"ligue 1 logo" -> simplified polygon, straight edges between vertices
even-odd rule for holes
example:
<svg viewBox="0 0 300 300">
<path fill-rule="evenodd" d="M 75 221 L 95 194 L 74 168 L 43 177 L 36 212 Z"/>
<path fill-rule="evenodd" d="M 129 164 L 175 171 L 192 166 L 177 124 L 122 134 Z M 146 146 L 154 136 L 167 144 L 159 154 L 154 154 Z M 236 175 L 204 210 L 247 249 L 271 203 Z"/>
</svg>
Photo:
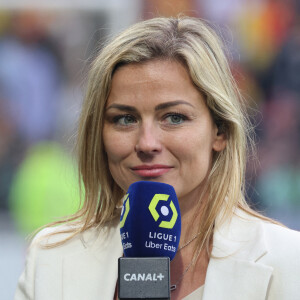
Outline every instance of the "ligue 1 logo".
<svg viewBox="0 0 300 300">
<path fill-rule="evenodd" d="M 123 203 L 121 215 L 120 220 L 120 227 L 121 229 L 124 225 L 130 209 L 129 196 L 129 194 L 127 194 L 124 196 L 124 200 L 125 199 Z"/>
<path fill-rule="evenodd" d="M 172 211 L 172 216 L 170 220 L 171 221 L 161 221 L 159 225 L 159 227 L 168 229 L 172 229 L 174 226 L 176 222 L 178 215 L 178 213 L 173 202 L 174 201 L 171 201 L 169 207 L 165 205 L 160 206 L 160 212 L 163 217 L 165 217 L 169 216 Z M 156 221 L 160 218 L 160 214 L 157 211 L 157 207 L 160 201 L 168 201 L 169 195 L 165 194 L 155 194 L 151 201 L 149 206 L 149 210 L 154 220 Z"/>
</svg>

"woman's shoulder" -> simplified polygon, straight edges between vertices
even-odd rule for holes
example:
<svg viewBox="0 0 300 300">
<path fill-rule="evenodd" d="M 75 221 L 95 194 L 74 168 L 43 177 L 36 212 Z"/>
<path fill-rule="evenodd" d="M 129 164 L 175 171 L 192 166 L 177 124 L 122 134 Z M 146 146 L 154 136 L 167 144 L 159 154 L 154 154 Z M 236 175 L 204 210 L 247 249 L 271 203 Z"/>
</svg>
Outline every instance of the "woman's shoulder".
<svg viewBox="0 0 300 300">
<path fill-rule="evenodd" d="M 286 227 L 253 211 L 249 211 L 238 209 L 229 222 L 222 224 L 215 230 L 214 239 L 215 248 L 221 249 L 224 251 L 216 250 L 217 256 L 222 256 L 223 252 L 228 253 L 234 253 L 234 251 L 241 254 L 246 252 L 244 251 L 238 251 L 238 249 L 247 249 L 246 253 L 252 253 L 258 260 L 258 257 L 268 257 L 272 260 L 285 262 L 288 257 L 296 259 L 299 255 L 300 251 L 300 232 Z M 300 265 L 300 261 L 298 258 L 298 262 Z"/>
<path fill-rule="evenodd" d="M 31 243 L 29 250 L 35 249 L 34 250 L 42 253 L 46 252 L 50 256 L 52 252 L 56 255 L 59 253 L 63 254 L 66 253 L 74 252 L 83 250 L 93 246 L 99 239 L 104 241 L 106 239 L 111 235 L 118 231 L 118 226 L 117 222 L 110 222 L 103 226 L 94 226 L 82 231 L 80 225 L 69 224 L 65 224 L 53 227 L 46 227 L 36 234 Z"/>
<path fill-rule="evenodd" d="M 256 263 L 271 267 L 272 269 L 273 282 L 275 285 L 279 285 L 284 281 L 286 285 L 290 287 L 291 291 L 295 289 L 295 283 L 300 284 L 300 261 L 299 257 L 300 249 L 300 232 L 286 227 L 277 223 L 273 220 L 269 220 L 262 216 L 242 212 L 240 217 L 235 223 L 235 228 L 238 232 L 235 242 L 240 245 L 241 252 L 247 254 L 249 260 L 253 259 Z M 239 244 L 236 240 L 243 240 Z"/>
<path fill-rule="evenodd" d="M 275 224 L 270 222 L 263 222 L 264 226 L 265 238 L 269 246 L 270 250 L 275 250 L 279 254 L 281 249 L 285 254 L 285 255 L 289 253 L 290 255 L 294 253 L 295 255 L 299 256 L 300 250 L 300 232 L 286 227 L 282 225 Z"/>
<path fill-rule="evenodd" d="M 265 250 L 264 254 L 257 261 L 272 267 L 274 271 L 273 274 L 274 280 L 280 278 L 282 279 L 282 274 L 289 274 L 289 277 L 292 281 L 295 280 L 300 284 L 299 278 L 300 274 L 300 261 L 299 257 L 300 249 L 300 232 L 289 228 L 270 220 L 265 220 L 262 218 L 256 217 L 252 217 L 252 221 L 259 225 L 256 227 L 258 228 L 256 236 L 259 237 L 254 241 L 260 241 Z"/>
<path fill-rule="evenodd" d="M 44 299 L 45 295 L 44 290 L 47 290 L 48 295 L 48 299 L 58 299 L 62 292 L 59 288 L 63 279 L 64 274 L 70 270 L 69 266 L 74 266 L 79 273 L 82 271 L 80 263 L 88 262 L 98 262 L 99 252 L 106 257 L 110 257 L 111 253 L 115 253 L 115 256 L 121 255 L 121 246 L 118 222 L 111 222 L 102 227 L 95 226 L 83 231 L 80 227 L 69 224 L 46 228 L 40 231 L 34 238 L 28 250 L 26 261 L 25 269 L 19 280 L 18 287 L 15 295 L 15 299 Z M 91 267 L 86 263 L 86 268 Z M 50 295 L 48 291 L 51 291 Z"/>
<path fill-rule="evenodd" d="M 272 267 L 272 279 L 271 286 L 269 290 L 269 299 L 298 299 L 299 294 L 300 276 L 300 261 L 299 257 L 300 249 L 300 232 L 290 229 L 286 227 L 268 222 L 263 222 L 263 231 L 266 247 L 266 254 L 259 259 L 258 263 Z"/>
<path fill-rule="evenodd" d="M 300 231 L 286 227 L 285 225 L 269 222 L 264 221 L 264 225 L 265 229 L 268 233 L 269 234 L 275 238 L 281 238 L 283 237 L 295 239 L 299 241 L 300 239 Z"/>
<path fill-rule="evenodd" d="M 259 234 L 262 234 L 262 238 L 264 239 L 270 250 L 278 249 L 278 251 L 282 250 L 286 253 L 287 250 L 294 251 L 300 251 L 300 232 L 296 230 L 291 229 L 276 221 L 259 215 L 255 216 L 248 214 L 248 220 L 253 224 L 256 224 L 258 229 Z M 247 215 L 245 212 L 244 215 Z"/>
<path fill-rule="evenodd" d="M 263 231 L 264 238 L 271 244 L 283 244 L 283 242 L 294 243 L 296 247 L 300 247 L 300 232 L 296 230 L 291 229 L 280 223 L 274 220 L 268 218 L 255 212 L 253 213 L 245 211 L 238 210 L 236 214 L 238 221 L 239 226 L 245 225 L 245 228 L 252 230 L 255 225 L 258 231 Z"/>
</svg>

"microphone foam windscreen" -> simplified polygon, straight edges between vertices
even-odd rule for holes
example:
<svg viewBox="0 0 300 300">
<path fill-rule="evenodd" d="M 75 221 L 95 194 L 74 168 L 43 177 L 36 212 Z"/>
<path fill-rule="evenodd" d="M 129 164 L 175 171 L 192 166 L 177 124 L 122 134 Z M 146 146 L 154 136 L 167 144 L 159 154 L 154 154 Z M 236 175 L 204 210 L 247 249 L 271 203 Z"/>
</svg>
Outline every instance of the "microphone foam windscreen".
<svg viewBox="0 0 300 300">
<path fill-rule="evenodd" d="M 179 203 L 174 188 L 170 185 L 164 183 L 145 181 L 134 182 L 129 188 L 128 192 L 125 196 L 120 219 L 120 230 L 123 248 L 125 257 L 169 257 L 171 261 L 176 253 L 179 244 L 181 229 L 181 221 Z"/>
</svg>

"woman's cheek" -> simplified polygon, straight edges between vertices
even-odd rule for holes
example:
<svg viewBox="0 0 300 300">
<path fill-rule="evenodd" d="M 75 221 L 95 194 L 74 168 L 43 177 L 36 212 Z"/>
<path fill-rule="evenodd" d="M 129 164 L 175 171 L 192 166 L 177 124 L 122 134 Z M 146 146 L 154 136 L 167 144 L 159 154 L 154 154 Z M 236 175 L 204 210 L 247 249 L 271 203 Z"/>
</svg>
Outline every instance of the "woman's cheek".
<svg viewBox="0 0 300 300">
<path fill-rule="evenodd" d="M 113 162 L 117 162 L 128 156 L 128 154 L 134 150 L 134 148 L 131 143 L 129 137 L 128 139 L 125 135 L 119 134 L 115 134 L 110 132 L 106 132 L 103 136 L 105 150 L 107 154 L 109 160 L 112 160 Z"/>
</svg>

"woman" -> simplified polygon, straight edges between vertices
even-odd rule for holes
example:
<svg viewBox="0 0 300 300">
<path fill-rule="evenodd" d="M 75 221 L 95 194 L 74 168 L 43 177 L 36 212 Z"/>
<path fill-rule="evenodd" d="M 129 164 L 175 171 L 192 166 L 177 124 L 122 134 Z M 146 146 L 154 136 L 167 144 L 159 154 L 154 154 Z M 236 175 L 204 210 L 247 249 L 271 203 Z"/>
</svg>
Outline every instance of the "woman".
<svg viewBox="0 0 300 300">
<path fill-rule="evenodd" d="M 78 139 L 80 175 L 85 189 L 85 199 L 82 209 L 64 225 L 43 230 L 35 239 L 31 247 L 25 271 L 20 280 L 15 299 L 116 299 L 117 260 L 122 254 L 118 223 L 120 215 L 121 200 L 131 183 L 141 180 L 164 182 L 174 186 L 179 200 L 182 218 L 182 233 L 178 252 L 171 264 L 171 284 L 177 286 L 170 294 L 173 299 L 299 299 L 300 271 L 300 234 L 285 228 L 251 210 L 245 201 L 244 188 L 247 145 L 251 145 L 251 129 L 242 105 L 242 100 L 231 74 L 219 39 L 213 30 L 201 20 L 184 17 L 180 18 L 158 18 L 139 23 L 126 30 L 107 45 L 96 58 L 91 69 L 86 97 L 81 116 Z"/>
</svg>

